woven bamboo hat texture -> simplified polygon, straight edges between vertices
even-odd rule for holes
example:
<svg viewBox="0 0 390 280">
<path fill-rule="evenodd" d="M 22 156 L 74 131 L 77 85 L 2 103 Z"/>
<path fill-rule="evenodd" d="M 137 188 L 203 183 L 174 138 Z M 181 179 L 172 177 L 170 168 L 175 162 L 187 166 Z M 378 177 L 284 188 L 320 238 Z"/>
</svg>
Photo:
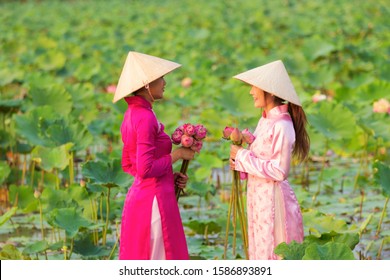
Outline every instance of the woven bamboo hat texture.
<svg viewBox="0 0 390 280">
<path fill-rule="evenodd" d="M 301 103 L 287 72 L 286 68 L 281 60 L 277 60 L 259 67 L 252 69 L 234 76 L 233 78 L 237 79 L 259 88 L 280 98 L 297 105 L 301 107 Z"/>
<path fill-rule="evenodd" d="M 114 96 L 113 103 L 130 94 L 172 71 L 181 66 L 180 64 L 167 60 L 157 57 L 137 52 L 131 51 L 128 54 L 128 55 L 121 73 Z"/>
</svg>

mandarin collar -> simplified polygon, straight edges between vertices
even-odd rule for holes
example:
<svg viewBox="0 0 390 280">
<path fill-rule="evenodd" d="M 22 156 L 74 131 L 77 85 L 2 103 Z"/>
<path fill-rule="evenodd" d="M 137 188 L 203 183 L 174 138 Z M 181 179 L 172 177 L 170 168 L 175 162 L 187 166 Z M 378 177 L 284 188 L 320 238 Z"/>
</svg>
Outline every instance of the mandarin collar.
<svg viewBox="0 0 390 280">
<path fill-rule="evenodd" d="M 277 118 L 284 114 L 288 114 L 288 104 L 282 104 L 284 105 L 277 106 L 268 111 L 268 113 L 264 110 L 262 114 L 263 117 L 269 119 Z"/>
<path fill-rule="evenodd" d="M 127 103 L 128 103 L 129 107 L 136 106 L 144 107 L 150 109 L 152 109 L 152 104 L 144 98 L 140 96 L 129 96 L 124 98 Z"/>
</svg>

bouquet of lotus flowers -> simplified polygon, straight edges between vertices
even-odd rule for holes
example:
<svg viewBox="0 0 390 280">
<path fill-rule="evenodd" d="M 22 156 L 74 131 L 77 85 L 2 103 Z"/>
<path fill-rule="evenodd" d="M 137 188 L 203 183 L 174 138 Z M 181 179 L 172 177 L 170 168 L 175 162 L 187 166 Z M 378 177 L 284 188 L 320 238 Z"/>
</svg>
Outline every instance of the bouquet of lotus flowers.
<svg viewBox="0 0 390 280">
<path fill-rule="evenodd" d="M 188 123 L 180 126 L 176 129 L 172 135 L 171 140 L 172 138 L 172 143 L 176 145 L 180 145 L 184 147 L 189 148 L 198 153 L 199 153 L 202 148 L 203 144 L 203 140 L 207 134 L 207 129 L 203 125 L 199 124 L 195 125 Z M 189 160 L 183 160 L 182 165 L 180 171 L 181 173 L 186 174 L 189 164 Z M 175 185 L 175 191 L 177 200 L 179 199 L 180 195 L 183 190 Z"/>
<path fill-rule="evenodd" d="M 246 179 L 246 174 L 238 171 L 232 170 L 233 177 L 227 221 L 226 228 L 224 250 L 224 259 L 226 259 L 230 221 L 232 218 L 233 232 L 233 255 L 237 254 L 236 253 L 237 219 L 238 218 L 241 228 L 242 238 L 244 250 L 247 259 L 249 259 L 248 250 L 248 240 L 246 223 L 247 221 L 245 212 L 244 207 L 244 200 L 242 194 L 242 190 L 241 179 Z M 234 145 L 242 146 L 244 144 L 252 144 L 255 139 L 254 135 L 250 133 L 248 129 L 241 131 L 237 128 L 230 127 L 226 127 L 223 131 L 223 139 L 231 140 Z"/>
</svg>

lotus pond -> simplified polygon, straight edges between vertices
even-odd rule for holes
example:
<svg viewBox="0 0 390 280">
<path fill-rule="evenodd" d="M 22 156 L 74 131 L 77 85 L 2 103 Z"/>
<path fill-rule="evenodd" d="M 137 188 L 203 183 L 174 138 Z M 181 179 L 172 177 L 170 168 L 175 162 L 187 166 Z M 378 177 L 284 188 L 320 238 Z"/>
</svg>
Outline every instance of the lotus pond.
<svg viewBox="0 0 390 280">
<path fill-rule="evenodd" d="M 247 86 L 230 78 L 235 74 L 276 59 L 284 60 L 308 117 L 311 147 L 309 160 L 300 164 L 293 162 L 289 179 L 300 203 L 304 217 L 305 239 L 302 244 L 281 244 L 275 251 L 285 259 L 390 259 L 390 226 L 388 202 L 390 195 L 390 105 L 388 8 L 387 1 L 308 1 L 279 0 L 273 1 L 208 1 L 204 0 L 162 1 L 85 1 L 1 1 L 0 6 L 0 22 L 3 27 L 0 36 L 0 218 L 0 259 L 116 259 L 118 255 L 118 239 L 123 202 L 132 178 L 120 170 L 121 144 L 119 129 L 126 106 L 125 102 L 112 103 L 113 93 L 127 52 L 134 50 L 180 62 L 184 66 L 167 77 L 167 88 L 164 100 L 153 105 L 156 114 L 170 134 L 180 124 L 189 122 L 204 124 L 209 131 L 202 150 L 189 165 L 190 181 L 179 204 L 192 259 L 222 259 L 226 249 L 228 260 L 245 258 L 238 229 L 237 246 L 233 248 L 233 225 L 228 229 L 229 247 L 224 248 L 231 179 L 228 163 L 229 144 L 221 140 L 223 127 L 236 125 L 253 131 L 262 112 L 254 110 Z"/>
</svg>

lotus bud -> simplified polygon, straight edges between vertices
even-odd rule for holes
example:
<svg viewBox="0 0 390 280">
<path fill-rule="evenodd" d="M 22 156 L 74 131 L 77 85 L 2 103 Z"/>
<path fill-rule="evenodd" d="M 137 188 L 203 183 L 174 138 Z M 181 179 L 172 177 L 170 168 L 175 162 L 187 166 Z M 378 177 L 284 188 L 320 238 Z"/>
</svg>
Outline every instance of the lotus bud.
<svg viewBox="0 0 390 280">
<path fill-rule="evenodd" d="M 42 159 L 37 157 L 38 158 L 32 158 L 33 161 L 39 164 L 41 163 Z"/>
<path fill-rule="evenodd" d="M 41 192 L 37 190 L 35 190 L 34 193 L 34 197 L 37 199 L 39 199 L 41 195 Z"/>
<path fill-rule="evenodd" d="M 185 135 L 191 136 L 195 135 L 195 127 L 191 124 L 188 123 L 183 125 L 183 130 Z"/>
<path fill-rule="evenodd" d="M 112 84 L 106 87 L 106 92 L 109 93 L 115 93 L 116 91 L 116 87 L 117 89 L 116 85 Z"/>
<path fill-rule="evenodd" d="M 234 145 L 241 145 L 242 143 L 242 135 L 238 128 L 234 128 L 230 136 L 230 138 L 232 141 Z"/>
<path fill-rule="evenodd" d="M 223 138 L 227 140 L 229 140 L 232 132 L 234 128 L 232 127 L 228 127 L 227 125 L 223 131 Z"/>
<path fill-rule="evenodd" d="M 172 140 L 173 144 L 176 144 L 177 145 L 181 143 L 181 139 L 183 135 L 183 131 L 179 129 L 176 129 L 172 135 Z"/>
<path fill-rule="evenodd" d="M 200 153 L 201 148 L 202 150 L 203 142 L 200 140 L 194 140 L 194 142 L 192 146 L 191 145 L 191 150 L 196 151 L 194 152 Z"/>
<path fill-rule="evenodd" d="M 82 179 L 80 181 L 80 185 L 81 187 L 85 187 L 86 186 L 86 182 Z"/>
<path fill-rule="evenodd" d="M 321 92 L 316 92 L 312 97 L 312 101 L 313 103 L 317 103 L 319 102 L 327 99 L 327 96 L 323 94 L 319 93 Z"/>
<path fill-rule="evenodd" d="M 248 144 L 252 144 L 255 139 L 255 137 L 248 129 L 244 129 L 242 132 L 243 141 L 247 143 Z"/>
<path fill-rule="evenodd" d="M 187 88 L 189 88 L 192 84 L 192 79 L 188 77 L 187 77 L 185 78 L 181 81 L 181 83 L 182 87 Z"/>
<path fill-rule="evenodd" d="M 188 148 L 192 146 L 194 141 L 194 137 L 193 139 L 192 137 L 187 135 L 183 135 L 181 138 L 181 144 L 183 147 L 187 147 Z"/>
<path fill-rule="evenodd" d="M 196 125 L 195 128 L 195 135 L 194 137 L 198 140 L 204 139 L 206 137 L 207 133 L 207 129 L 202 125 Z"/>
<path fill-rule="evenodd" d="M 375 102 L 374 101 L 373 108 L 373 112 L 378 113 L 386 113 L 390 114 L 390 103 L 387 99 L 383 98 L 382 98 Z"/>
</svg>

